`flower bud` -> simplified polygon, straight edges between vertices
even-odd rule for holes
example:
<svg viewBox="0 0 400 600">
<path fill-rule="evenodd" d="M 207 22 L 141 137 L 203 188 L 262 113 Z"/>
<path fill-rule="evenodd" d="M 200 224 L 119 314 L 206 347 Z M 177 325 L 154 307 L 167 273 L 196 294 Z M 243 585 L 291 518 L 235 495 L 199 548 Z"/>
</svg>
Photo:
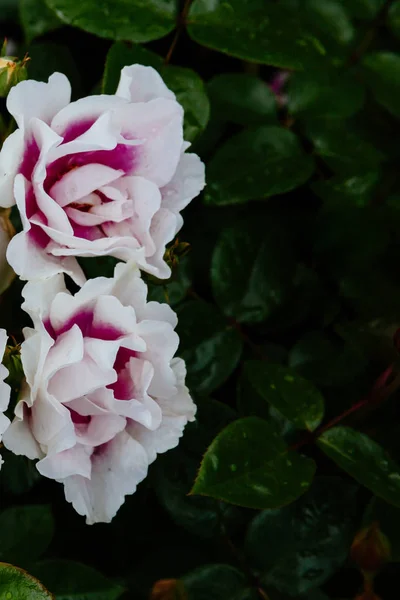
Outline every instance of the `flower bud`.
<svg viewBox="0 0 400 600">
<path fill-rule="evenodd" d="M 0 97 L 6 97 L 13 86 L 27 78 L 27 70 L 26 68 L 27 56 L 21 62 L 14 57 L 5 56 L 0 58 Z"/>
<path fill-rule="evenodd" d="M 8 244 L 15 232 L 14 228 L 9 218 L 10 210 L 8 209 L 0 209 L 0 294 L 4 292 L 8 288 L 15 276 L 14 272 L 9 265 L 6 259 L 6 252 Z"/>
<path fill-rule="evenodd" d="M 187 600 L 188 597 L 185 590 L 184 586 L 182 582 L 176 579 L 164 579 L 156 582 L 154 585 L 150 595 L 150 600 Z"/>
<path fill-rule="evenodd" d="M 362 571 L 369 573 L 373 573 L 379 570 L 384 564 L 390 560 L 391 553 L 390 542 L 380 529 L 378 522 L 373 522 L 358 532 L 355 537 L 351 549 L 351 555 L 352 559 Z"/>
</svg>

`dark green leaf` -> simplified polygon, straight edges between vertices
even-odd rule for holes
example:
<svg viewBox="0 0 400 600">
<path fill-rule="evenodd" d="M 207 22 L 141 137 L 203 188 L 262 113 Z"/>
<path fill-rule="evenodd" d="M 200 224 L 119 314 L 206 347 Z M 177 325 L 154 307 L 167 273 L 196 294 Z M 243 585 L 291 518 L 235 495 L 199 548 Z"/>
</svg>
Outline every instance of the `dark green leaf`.
<svg viewBox="0 0 400 600">
<path fill-rule="evenodd" d="M 346 175 L 333 177 L 327 180 L 317 182 L 312 185 L 312 190 L 328 204 L 334 206 L 342 206 L 346 207 L 351 206 L 364 207 L 370 204 L 376 190 L 380 177 L 380 173 L 378 169 L 358 174 Z"/>
<path fill-rule="evenodd" d="M 46 549 L 52 540 L 54 529 L 54 524 L 51 510 L 48 505 L 34 505 L 30 506 L 18 506 L 6 509 L 0 513 L 0 560 L 15 563 L 22 566 L 39 558 Z"/>
<path fill-rule="evenodd" d="M 325 0 L 322 2 L 319 0 L 304 0 L 304 5 L 305 17 L 310 24 L 317 29 L 322 40 L 326 43 L 328 38 L 341 45 L 348 45 L 353 39 L 355 32 L 346 7 L 341 4 L 339 0 Z"/>
<path fill-rule="evenodd" d="M 249 417 L 236 421 L 224 429 L 215 439 L 207 450 L 191 493 L 205 495 L 250 508 L 274 508 L 288 504 L 304 493 L 311 483 L 315 469 L 314 462 L 287 449 L 283 440 L 269 423 L 256 417 Z"/>
<path fill-rule="evenodd" d="M 115 93 L 118 83 L 121 69 L 125 66 L 138 63 L 153 67 L 158 70 L 168 87 L 176 94 L 177 100 L 183 107 L 185 112 L 184 127 L 184 135 L 186 140 L 191 141 L 204 129 L 208 122 L 210 109 L 208 99 L 203 81 L 195 71 L 186 68 L 171 66 L 164 67 L 160 56 L 137 45 L 129 47 L 122 43 L 118 42 L 111 47 L 107 56 L 103 82 L 103 92 L 111 94 Z"/>
<path fill-rule="evenodd" d="M 351 175 L 354 171 L 359 172 L 376 168 L 385 158 L 382 152 L 367 140 L 348 123 L 333 119 L 327 120 L 320 119 L 311 121 L 307 125 L 307 133 L 315 147 L 315 152 L 324 159 L 327 164 L 336 172 L 345 173 Z"/>
<path fill-rule="evenodd" d="M 357 112 L 362 106 L 364 99 L 364 89 L 358 82 L 351 73 L 341 71 L 337 69 L 327 69 L 319 71 L 294 73 L 289 79 L 288 88 L 288 108 L 293 115 L 319 117 L 327 116 L 337 118 L 346 118 Z"/>
<path fill-rule="evenodd" d="M 0 597 L 5 600 L 55 600 L 50 592 L 44 588 L 42 584 L 33 577 L 21 569 L 5 563 L 0 563 Z"/>
<path fill-rule="evenodd" d="M 324 583 L 345 560 L 349 550 L 355 526 L 353 520 L 356 513 L 355 496 L 356 487 L 336 477 L 331 478 L 317 478 L 307 493 L 295 503 L 280 509 L 264 511 L 255 517 L 249 527 L 246 539 L 246 552 L 252 565 L 261 573 L 263 583 L 275 587 L 282 592 L 296 597 Z M 307 594 L 307 599 L 312 598 Z"/>
<path fill-rule="evenodd" d="M 298 428 L 312 431 L 318 427 L 322 420 L 324 411 L 324 401 L 322 396 L 312 383 L 301 377 L 295 370 L 265 361 L 257 360 L 246 362 L 244 367 L 248 378 L 254 387 L 265 400 L 277 409 L 289 420 L 295 424 Z"/>
<path fill-rule="evenodd" d="M 389 538 L 391 549 L 391 555 L 390 560 L 396 562 L 400 562 L 400 509 L 397 507 L 387 503 L 377 497 L 373 497 L 367 508 L 364 516 L 363 525 L 378 522 L 380 530 Z"/>
<path fill-rule="evenodd" d="M 240 221 L 232 227 L 224 230 L 217 244 L 212 258 L 211 275 L 214 296 L 221 309 L 227 316 L 232 317 L 241 322 L 261 322 L 271 316 L 290 294 L 295 265 L 289 241 L 286 237 L 287 233 L 271 221 L 267 224 L 259 220 L 252 219 L 246 222 Z"/>
<path fill-rule="evenodd" d="M 396 37 L 400 38 L 400 0 L 397 0 L 391 4 L 388 14 L 388 22 L 389 26 Z"/>
<path fill-rule="evenodd" d="M 348 427 L 338 426 L 323 433 L 318 440 L 318 444 L 323 451 L 343 469 L 358 481 L 369 489 L 376 495 L 396 506 L 400 506 L 400 468 L 388 455 L 382 447 L 366 435 Z"/>
<path fill-rule="evenodd" d="M 383 7 L 385 3 L 385 0 L 341 0 L 347 11 L 354 17 L 361 19 L 372 20 Z"/>
<path fill-rule="evenodd" d="M 73 561 L 61 560 L 46 560 L 36 564 L 34 568 L 34 574 L 55 594 L 56 600 L 115 600 L 120 597 L 124 589 L 119 585 L 111 581 L 91 567 Z"/>
<path fill-rule="evenodd" d="M 235 368 L 240 358 L 242 350 L 242 341 L 236 329 L 228 324 L 224 318 L 212 305 L 202 301 L 192 301 L 183 305 L 178 311 L 179 320 L 177 328 L 180 338 L 180 345 L 179 354 L 186 362 L 188 373 L 187 384 L 192 391 L 201 394 L 207 394 L 221 385 L 229 376 Z"/>
<path fill-rule="evenodd" d="M 18 456 L 2 447 L 1 453 L 4 460 L 4 464 L 0 472 L 0 483 L 3 490 L 16 495 L 25 493 L 29 491 L 41 477 L 35 466 L 34 462 L 23 456 Z M 0 489 L 0 495 L 2 492 Z"/>
<path fill-rule="evenodd" d="M 296 14 L 278 5 L 259 0 L 194 0 L 188 18 L 189 25 L 188 30 L 191 37 L 201 44 L 242 59 L 282 67 L 302 69 L 322 56 L 327 52 L 320 40 L 302 29 Z"/>
<path fill-rule="evenodd" d="M 207 85 L 207 89 L 212 106 L 213 114 L 224 120 L 231 121 L 243 125 L 260 125 L 277 121 L 277 104 L 275 96 L 266 83 L 257 77 L 249 74 L 241 73 L 235 74 L 223 74 L 215 76 Z"/>
<path fill-rule="evenodd" d="M 31 41 L 35 38 L 40 36 L 48 32 L 56 29 L 62 25 L 62 23 L 53 11 L 49 9 L 44 0 L 20 0 L 20 16 L 22 25 L 27 42 Z"/>
<path fill-rule="evenodd" d="M 166 84 L 176 95 L 177 100 L 183 107 L 185 112 L 184 129 L 184 136 L 186 140 L 191 141 L 202 131 L 205 129 L 209 118 L 210 108 L 208 97 L 206 93 L 204 84 L 202 80 L 196 72 L 187 68 L 169 66 L 162 69 L 160 72 Z"/>
<path fill-rule="evenodd" d="M 71 82 L 73 97 L 79 96 L 81 91 L 81 83 L 80 74 L 71 53 L 66 46 L 61 45 L 50 42 L 34 42 L 28 47 L 28 51 L 30 58 L 28 65 L 28 70 L 29 78 L 41 81 L 47 81 L 50 75 L 56 71 L 65 74 Z"/>
<path fill-rule="evenodd" d="M 191 284 L 191 270 L 189 257 L 185 257 L 179 261 L 179 265 L 175 268 L 171 279 L 163 285 L 149 285 L 148 294 L 148 300 L 157 301 L 161 303 L 169 303 L 172 307 L 176 305 L 184 299 Z"/>
<path fill-rule="evenodd" d="M 247 584 L 245 576 L 238 570 L 229 565 L 219 564 L 212 564 L 203 566 L 185 575 L 182 580 L 188 595 L 188 600 L 227 600 L 241 600 L 242 595 L 245 591 Z"/>
<path fill-rule="evenodd" d="M 278 194 L 282 194 L 294 189 L 305 183 L 312 174 L 314 167 L 312 158 L 304 152 L 296 136 L 286 129 L 277 127 L 261 127 L 255 130 L 248 130 L 231 137 L 216 153 L 208 165 L 208 184 L 205 195 L 206 202 L 210 204 L 224 205 L 242 203 L 252 199 L 269 197 Z"/>
<path fill-rule="evenodd" d="M 135 42 L 145 42 L 163 37 L 174 29 L 177 9 L 176 0 L 124 0 L 104 0 L 100 3 L 96 0 L 82 0 L 78 2 L 74 0 L 45 0 L 50 8 L 56 11 L 58 17 L 66 23 L 82 29 L 98 36 L 116 40 L 123 40 Z"/>
<path fill-rule="evenodd" d="M 378 102 L 384 106 L 395 117 L 400 118 L 400 54 L 385 52 L 378 52 L 369 54 L 364 58 L 363 63 L 365 71 L 365 78 L 367 83 Z"/>
</svg>

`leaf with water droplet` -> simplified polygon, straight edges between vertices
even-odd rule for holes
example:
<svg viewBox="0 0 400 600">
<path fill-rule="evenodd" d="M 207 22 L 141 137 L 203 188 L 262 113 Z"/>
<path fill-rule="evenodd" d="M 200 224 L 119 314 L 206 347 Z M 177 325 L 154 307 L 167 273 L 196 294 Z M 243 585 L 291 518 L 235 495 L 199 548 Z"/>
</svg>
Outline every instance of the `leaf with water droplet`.
<svg viewBox="0 0 400 600">
<path fill-rule="evenodd" d="M 205 455 L 191 493 L 209 496 L 235 504 L 252 508 L 274 508 L 288 504 L 304 493 L 311 482 L 314 474 L 315 466 L 313 461 L 287 449 L 286 445 L 271 424 L 256 417 L 240 419 L 229 425 L 215 438 Z"/>
</svg>

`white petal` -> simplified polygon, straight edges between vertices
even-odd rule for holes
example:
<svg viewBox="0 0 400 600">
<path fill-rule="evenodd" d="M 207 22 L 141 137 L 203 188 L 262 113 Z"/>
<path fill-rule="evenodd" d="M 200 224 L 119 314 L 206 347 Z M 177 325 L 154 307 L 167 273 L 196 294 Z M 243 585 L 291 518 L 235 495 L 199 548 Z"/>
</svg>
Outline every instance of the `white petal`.
<svg viewBox="0 0 400 600">
<path fill-rule="evenodd" d="M 30 120 L 35 117 L 49 124 L 55 115 L 70 102 L 71 88 L 70 84 L 66 76 L 60 73 L 54 73 L 49 78 L 48 83 L 39 82 L 32 80 L 28 80 L 21 82 L 12 88 L 7 98 L 7 109 L 14 117 L 19 127 L 23 129 L 29 127 Z"/>
<path fill-rule="evenodd" d="M 14 205 L 15 201 L 13 189 L 14 183 L 14 179 L 16 175 L 23 156 L 24 148 L 23 135 L 22 131 L 18 129 L 5 139 L 0 154 L 0 206 L 5 207 L 10 207 Z"/>
<path fill-rule="evenodd" d="M 90 447 L 77 445 L 60 453 L 49 455 L 36 464 L 38 471 L 44 476 L 55 480 L 63 479 L 72 475 L 79 475 L 85 477 L 90 477 L 91 471 L 91 462 L 90 458 L 92 451 Z"/>
<path fill-rule="evenodd" d="M 67 501 L 71 502 L 78 513 L 87 517 L 86 522 L 90 524 L 101 522 L 110 522 L 124 501 L 125 495 L 134 493 L 138 484 L 146 477 L 148 465 L 147 455 L 143 448 L 125 432 L 121 432 L 104 448 L 100 448 L 99 454 L 93 453 L 92 458 L 92 472 L 90 480 L 77 476 L 69 477 L 63 481 Z"/>
<path fill-rule="evenodd" d="M 194 198 L 201 192 L 205 185 L 205 168 L 204 164 L 197 155 L 188 153 L 189 154 L 182 154 L 178 166 L 174 175 L 170 182 L 164 187 L 161 190 L 163 200 L 161 205 L 173 212 L 179 212 L 188 205 L 190 201 Z"/>
<path fill-rule="evenodd" d="M 121 72 L 119 84 L 115 95 L 121 97 L 132 102 L 147 102 L 156 98 L 166 98 L 175 100 L 175 94 L 170 90 L 166 86 L 158 72 L 152 67 L 136 64 L 124 67 Z"/>
</svg>

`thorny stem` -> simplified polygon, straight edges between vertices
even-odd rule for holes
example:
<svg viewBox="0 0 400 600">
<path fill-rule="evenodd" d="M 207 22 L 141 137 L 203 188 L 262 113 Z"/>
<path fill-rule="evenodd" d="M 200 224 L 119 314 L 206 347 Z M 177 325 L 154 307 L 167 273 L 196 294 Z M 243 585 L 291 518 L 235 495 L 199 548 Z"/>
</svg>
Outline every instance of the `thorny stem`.
<svg viewBox="0 0 400 600">
<path fill-rule="evenodd" d="M 186 25 L 186 21 L 188 14 L 191 2 L 191 0 L 185 0 L 181 13 L 178 17 L 178 21 L 176 31 L 164 61 L 164 66 L 168 65 L 171 59 L 172 55 L 180 37 L 182 32 Z"/>
<path fill-rule="evenodd" d="M 389 385 L 385 385 L 393 372 L 393 365 L 390 365 L 378 378 L 369 394 L 345 411 L 311 433 L 308 433 L 306 436 L 290 447 L 291 450 L 297 450 L 307 444 L 312 443 L 324 433 L 364 407 L 377 405 L 386 399 L 400 387 L 400 374 L 398 374 Z"/>
</svg>

